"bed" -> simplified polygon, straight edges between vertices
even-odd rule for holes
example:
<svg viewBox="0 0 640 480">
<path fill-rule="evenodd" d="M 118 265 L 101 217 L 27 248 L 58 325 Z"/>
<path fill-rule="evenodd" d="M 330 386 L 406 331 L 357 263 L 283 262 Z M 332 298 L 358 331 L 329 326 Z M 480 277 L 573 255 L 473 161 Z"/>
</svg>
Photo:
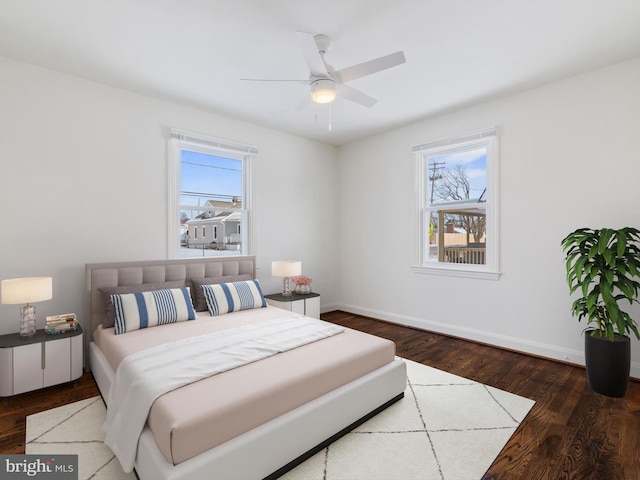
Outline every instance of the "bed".
<svg viewBox="0 0 640 480">
<path fill-rule="evenodd" d="M 135 471 L 141 479 L 246 479 L 277 478 L 353 428 L 403 397 L 406 384 L 406 366 L 395 354 L 393 342 L 342 327 L 339 333 L 211 376 L 168 392 L 154 401 L 139 438 L 135 455 Z M 207 312 L 198 312 L 194 320 L 129 331 L 122 335 L 114 335 L 114 327 L 105 328 L 105 293 L 120 292 L 125 299 L 130 291 L 171 288 L 181 285 L 192 287 L 190 294 L 210 283 L 225 285 L 251 283 L 256 274 L 255 257 L 211 257 L 213 258 L 86 264 L 86 304 L 88 364 L 108 408 L 118 365 L 134 353 L 170 339 L 189 341 L 200 335 L 225 335 L 244 328 L 265 327 L 273 322 L 306 322 L 308 318 L 270 306 L 226 313 L 213 317 Z M 193 305 L 200 303 L 203 298 L 193 298 Z"/>
</svg>

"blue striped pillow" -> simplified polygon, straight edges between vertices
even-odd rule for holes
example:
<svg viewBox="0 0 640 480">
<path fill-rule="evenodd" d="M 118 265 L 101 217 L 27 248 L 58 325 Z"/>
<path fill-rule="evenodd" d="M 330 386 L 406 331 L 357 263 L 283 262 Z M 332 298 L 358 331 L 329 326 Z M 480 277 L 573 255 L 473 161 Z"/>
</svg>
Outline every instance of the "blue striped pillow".
<svg viewBox="0 0 640 480">
<path fill-rule="evenodd" d="M 184 288 L 166 289 L 126 294 L 112 294 L 111 299 L 114 307 L 115 327 L 115 334 L 120 334 L 135 330 L 182 321 L 195 319 L 196 315 L 190 298 L 189 287 Z"/>
<path fill-rule="evenodd" d="M 235 311 L 266 307 L 267 305 L 260 286 L 258 280 L 250 280 L 248 281 L 242 281 L 209 285 L 202 285 L 202 289 L 205 297 L 210 315 L 215 316 Z"/>
</svg>

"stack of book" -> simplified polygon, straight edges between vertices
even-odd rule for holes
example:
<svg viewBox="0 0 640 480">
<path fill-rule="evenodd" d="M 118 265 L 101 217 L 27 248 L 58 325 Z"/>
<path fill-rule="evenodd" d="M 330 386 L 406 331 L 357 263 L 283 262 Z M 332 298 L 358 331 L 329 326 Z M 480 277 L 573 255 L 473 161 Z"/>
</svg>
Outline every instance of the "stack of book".
<svg viewBox="0 0 640 480">
<path fill-rule="evenodd" d="M 53 334 L 60 333 L 68 331 L 73 331 L 78 329 L 78 324 L 75 313 L 68 313 L 70 314 L 55 315 L 46 317 L 46 323 L 45 332 L 48 334 Z"/>
</svg>

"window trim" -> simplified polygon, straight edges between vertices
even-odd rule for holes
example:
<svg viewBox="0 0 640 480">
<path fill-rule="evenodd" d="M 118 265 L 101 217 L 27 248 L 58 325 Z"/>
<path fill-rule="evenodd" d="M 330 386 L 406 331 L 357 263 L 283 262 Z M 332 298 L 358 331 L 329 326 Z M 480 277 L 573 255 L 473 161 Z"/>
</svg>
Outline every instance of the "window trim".
<svg viewBox="0 0 640 480">
<path fill-rule="evenodd" d="M 414 264 L 410 267 L 414 273 L 497 280 L 502 276 L 499 267 L 499 197 L 498 184 L 499 171 L 498 138 L 497 129 L 493 127 L 434 141 L 413 148 L 415 165 L 414 237 Z M 446 153 L 453 153 L 483 146 L 487 148 L 487 195 L 485 205 L 487 217 L 486 235 L 492 240 L 486 245 L 486 264 L 476 265 L 436 262 L 425 260 L 425 217 L 432 207 L 427 202 L 428 185 L 425 180 L 429 166 L 429 157 Z"/>
<path fill-rule="evenodd" d="M 255 147 L 240 143 L 179 129 L 172 128 L 169 133 L 168 148 L 168 221 L 167 258 L 180 258 L 180 224 L 181 152 L 186 145 L 186 149 L 202 153 L 234 158 L 242 161 L 243 175 L 242 179 L 243 185 L 242 212 L 242 220 L 240 224 L 246 226 L 240 230 L 245 233 L 241 236 L 242 249 L 237 255 L 253 255 L 255 242 L 255 226 L 253 205 L 252 170 L 251 166 L 258 152 Z"/>
</svg>

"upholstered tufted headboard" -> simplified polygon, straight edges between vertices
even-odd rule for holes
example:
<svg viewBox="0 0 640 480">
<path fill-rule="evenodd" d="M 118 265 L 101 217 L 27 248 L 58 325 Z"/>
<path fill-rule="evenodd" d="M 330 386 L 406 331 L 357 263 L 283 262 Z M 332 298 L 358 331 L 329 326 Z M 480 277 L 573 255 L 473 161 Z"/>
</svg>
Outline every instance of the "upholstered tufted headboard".
<svg viewBox="0 0 640 480">
<path fill-rule="evenodd" d="M 127 286 L 148 283 L 157 283 L 175 281 L 189 281 L 196 278 L 233 276 L 248 274 L 255 279 L 255 256 L 235 256 L 233 257 L 211 257 L 149 261 L 85 264 L 85 315 L 83 325 L 85 332 L 86 348 L 91 341 L 93 332 L 104 320 L 105 309 L 102 292 L 98 289 L 108 287 Z"/>
</svg>

